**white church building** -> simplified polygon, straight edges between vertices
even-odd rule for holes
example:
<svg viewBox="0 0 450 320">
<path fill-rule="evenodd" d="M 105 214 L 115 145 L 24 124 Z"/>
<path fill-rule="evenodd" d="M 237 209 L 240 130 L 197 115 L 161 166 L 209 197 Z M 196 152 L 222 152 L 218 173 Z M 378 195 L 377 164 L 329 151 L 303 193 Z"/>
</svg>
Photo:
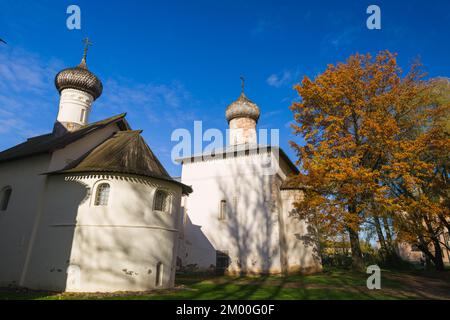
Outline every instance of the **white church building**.
<svg viewBox="0 0 450 320">
<path fill-rule="evenodd" d="M 191 188 L 172 179 L 140 135 L 141 131 L 132 130 L 123 114 L 92 123 L 88 122 L 92 104 L 102 94 L 102 83 L 86 66 L 86 49 L 81 63 L 76 67 L 63 70 L 56 75 L 55 84 L 60 94 L 59 109 L 54 129 L 51 133 L 31 138 L 24 142 L 0 153 L 0 287 L 19 286 L 44 290 L 93 292 L 102 291 L 138 291 L 161 287 L 165 288 L 174 286 L 181 196 L 192 192 Z"/>
<path fill-rule="evenodd" d="M 213 158 L 199 155 L 178 160 L 182 165 L 181 181 L 170 176 L 141 136 L 141 131 L 131 129 L 123 113 L 91 124 L 88 120 L 94 101 L 102 95 L 101 80 L 86 67 L 86 47 L 81 63 L 76 67 L 64 69 L 56 75 L 55 84 L 60 94 L 59 108 L 53 131 L 28 140 L 0 153 L 0 287 L 15 286 L 47 290 L 85 292 L 140 291 L 156 288 L 168 288 L 174 286 L 176 270 L 208 271 L 236 273 L 273 273 L 322 270 L 315 241 L 310 237 L 310 226 L 293 214 L 295 201 L 301 201 L 302 191 L 289 186 L 288 177 L 299 172 L 281 148 L 257 145 L 256 126 L 260 113 L 259 108 L 242 94 L 239 99 L 227 108 L 226 116 L 231 128 L 231 145 L 223 150 L 217 150 Z"/>
<path fill-rule="evenodd" d="M 290 176 L 298 174 L 298 170 L 281 148 L 274 146 L 258 144 L 256 127 L 260 114 L 260 108 L 246 97 L 243 89 L 238 99 L 227 107 L 225 115 L 229 125 L 230 145 L 220 150 L 178 159 L 182 166 L 181 182 L 192 187 L 194 192 L 187 197 L 183 197 L 184 225 L 179 253 L 181 265 L 192 271 L 215 271 L 219 273 L 240 274 L 275 274 L 297 272 L 316 272 L 322 269 L 312 226 L 295 214 L 295 202 L 302 200 L 303 192 L 288 181 Z"/>
</svg>

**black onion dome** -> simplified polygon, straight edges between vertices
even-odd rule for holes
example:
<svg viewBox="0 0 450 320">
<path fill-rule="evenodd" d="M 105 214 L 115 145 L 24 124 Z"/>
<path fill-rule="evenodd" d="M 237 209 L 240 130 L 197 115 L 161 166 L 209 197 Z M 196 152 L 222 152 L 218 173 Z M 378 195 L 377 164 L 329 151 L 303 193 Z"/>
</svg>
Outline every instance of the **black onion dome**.
<svg viewBox="0 0 450 320">
<path fill-rule="evenodd" d="M 238 99 L 229 105 L 226 110 L 226 117 L 228 122 L 235 118 L 245 117 L 254 119 L 257 122 L 260 116 L 260 111 L 258 106 L 253 102 L 245 96 L 244 92 L 242 92 Z"/>
<path fill-rule="evenodd" d="M 92 95 L 95 101 L 102 93 L 103 87 L 101 80 L 94 74 L 88 70 L 84 57 L 81 62 L 78 66 L 70 68 L 66 68 L 58 73 L 55 78 L 55 85 L 60 94 L 62 90 L 70 88 L 79 90 L 87 92 Z"/>
</svg>

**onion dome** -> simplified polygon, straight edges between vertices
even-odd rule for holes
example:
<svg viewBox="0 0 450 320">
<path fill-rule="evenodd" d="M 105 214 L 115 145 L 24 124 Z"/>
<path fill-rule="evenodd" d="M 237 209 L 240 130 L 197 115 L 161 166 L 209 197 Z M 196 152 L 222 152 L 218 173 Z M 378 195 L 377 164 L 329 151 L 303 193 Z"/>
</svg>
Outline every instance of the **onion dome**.
<svg viewBox="0 0 450 320">
<path fill-rule="evenodd" d="M 246 97 L 243 91 L 242 92 L 238 99 L 229 105 L 226 110 L 226 117 L 228 122 L 235 118 L 249 118 L 253 119 L 257 122 L 260 116 L 260 112 L 259 108 L 256 104 Z"/>
<path fill-rule="evenodd" d="M 92 95 L 95 101 L 102 93 L 103 87 L 101 80 L 94 74 L 88 70 L 86 62 L 87 48 L 88 42 L 86 45 L 81 63 L 75 67 L 65 69 L 61 71 L 56 75 L 55 80 L 55 85 L 60 94 L 62 90 L 70 88 L 77 89 L 88 93 Z"/>
</svg>

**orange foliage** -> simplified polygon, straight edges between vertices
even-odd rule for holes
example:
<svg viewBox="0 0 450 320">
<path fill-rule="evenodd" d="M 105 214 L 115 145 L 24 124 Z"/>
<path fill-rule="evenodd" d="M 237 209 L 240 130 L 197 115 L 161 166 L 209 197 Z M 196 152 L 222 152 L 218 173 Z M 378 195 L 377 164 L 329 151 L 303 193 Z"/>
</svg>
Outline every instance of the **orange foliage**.
<svg viewBox="0 0 450 320">
<path fill-rule="evenodd" d="M 291 146 L 296 150 L 301 173 L 297 178 L 298 183 L 305 186 L 305 201 L 298 204 L 299 209 L 313 213 L 316 220 L 323 224 L 327 224 L 330 230 L 349 228 L 357 232 L 365 218 L 373 214 L 373 210 L 395 213 L 415 211 L 434 217 L 438 215 L 448 216 L 448 160 L 450 143 L 448 129 L 449 103 L 437 102 L 437 96 L 433 90 L 433 81 L 426 81 L 418 63 L 413 64 L 409 72 L 404 77 L 396 61 L 396 55 L 384 50 L 376 56 L 356 54 L 348 58 L 346 62 L 328 66 L 325 72 L 319 75 L 313 80 L 307 77 L 295 88 L 301 98 L 300 102 L 293 103 L 291 107 L 296 122 L 293 126 L 295 134 L 303 137 L 305 143 L 301 144 L 291 141 Z M 402 229 L 406 234 L 412 230 Z"/>
</svg>

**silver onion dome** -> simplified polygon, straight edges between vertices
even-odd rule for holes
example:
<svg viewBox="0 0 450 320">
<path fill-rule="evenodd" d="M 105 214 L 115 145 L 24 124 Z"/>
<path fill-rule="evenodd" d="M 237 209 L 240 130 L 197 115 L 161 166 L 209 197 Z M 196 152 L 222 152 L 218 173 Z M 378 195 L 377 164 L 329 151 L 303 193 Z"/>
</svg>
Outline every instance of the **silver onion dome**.
<svg viewBox="0 0 450 320">
<path fill-rule="evenodd" d="M 257 122 L 260 116 L 260 112 L 259 108 L 256 104 L 246 97 L 243 91 L 242 92 L 238 99 L 229 105 L 226 110 L 226 116 L 228 123 L 233 119 L 242 117 L 254 119 Z"/>
<path fill-rule="evenodd" d="M 103 87 L 101 80 L 94 74 L 88 70 L 86 62 L 86 58 L 88 49 L 88 46 L 92 44 L 88 38 L 84 39 L 85 45 L 83 56 L 81 62 L 78 66 L 70 68 L 66 68 L 58 73 L 55 78 L 55 85 L 60 94 L 62 90 L 70 88 L 77 89 L 88 93 L 92 95 L 95 101 L 102 93 Z"/>
</svg>

